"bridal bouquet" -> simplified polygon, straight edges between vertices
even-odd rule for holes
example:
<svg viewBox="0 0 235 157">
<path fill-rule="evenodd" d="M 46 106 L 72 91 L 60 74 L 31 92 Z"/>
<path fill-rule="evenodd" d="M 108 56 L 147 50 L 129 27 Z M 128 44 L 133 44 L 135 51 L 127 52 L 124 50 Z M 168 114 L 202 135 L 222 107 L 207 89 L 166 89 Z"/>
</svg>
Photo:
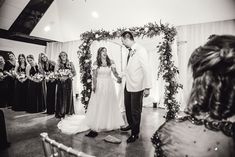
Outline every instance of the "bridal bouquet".
<svg viewBox="0 0 235 157">
<path fill-rule="evenodd" d="M 32 75 L 32 79 L 36 82 L 39 82 L 43 80 L 43 75 L 39 73 L 36 73 L 33 77 Z"/>
</svg>

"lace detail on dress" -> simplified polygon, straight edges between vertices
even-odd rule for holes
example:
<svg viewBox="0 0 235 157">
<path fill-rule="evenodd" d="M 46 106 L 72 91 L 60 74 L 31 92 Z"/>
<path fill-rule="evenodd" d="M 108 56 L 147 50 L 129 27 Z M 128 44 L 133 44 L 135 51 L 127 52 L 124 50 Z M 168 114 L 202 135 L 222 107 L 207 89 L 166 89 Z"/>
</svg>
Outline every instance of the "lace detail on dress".
<svg viewBox="0 0 235 157">
<path fill-rule="evenodd" d="M 180 122 L 188 120 L 192 123 L 196 125 L 202 125 L 204 124 L 207 129 L 214 131 L 222 131 L 226 136 L 233 137 L 235 141 L 234 135 L 235 134 L 234 130 L 235 132 L 235 123 L 228 121 L 218 121 L 206 119 L 198 119 L 192 116 L 187 116 L 183 117 L 176 120 Z"/>
<path fill-rule="evenodd" d="M 184 117 L 183 117 L 176 119 L 175 120 L 180 123 L 181 122 L 187 121 L 187 120 L 191 122 L 192 124 L 197 125 L 205 125 L 206 128 L 213 131 L 219 131 L 223 132 L 223 134 L 229 137 L 232 137 L 235 142 L 235 124 L 234 122 L 226 121 L 217 121 L 209 119 L 199 119 L 192 116 L 186 116 Z M 165 157 L 164 153 L 161 147 L 162 147 L 162 142 L 159 136 L 158 130 L 159 130 L 167 123 L 165 123 L 156 131 L 151 139 L 152 142 L 154 146 L 155 150 L 154 156 L 157 157 Z"/>
</svg>

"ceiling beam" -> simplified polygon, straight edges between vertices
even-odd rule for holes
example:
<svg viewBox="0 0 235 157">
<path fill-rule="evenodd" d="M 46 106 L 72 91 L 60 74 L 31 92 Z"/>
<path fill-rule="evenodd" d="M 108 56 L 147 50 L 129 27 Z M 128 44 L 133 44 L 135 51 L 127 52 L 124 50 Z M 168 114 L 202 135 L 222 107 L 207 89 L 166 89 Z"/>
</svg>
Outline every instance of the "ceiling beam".
<svg viewBox="0 0 235 157">
<path fill-rule="evenodd" d="M 27 35 L 20 33 L 9 32 L 9 31 L 2 29 L 0 29 L 0 38 L 8 39 L 18 41 L 34 44 L 46 46 L 47 44 L 47 42 L 57 42 L 52 40 L 36 37 Z"/>
<path fill-rule="evenodd" d="M 0 0 L 0 9 L 1 7 L 5 1 L 6 0 Z"/>
</svg>

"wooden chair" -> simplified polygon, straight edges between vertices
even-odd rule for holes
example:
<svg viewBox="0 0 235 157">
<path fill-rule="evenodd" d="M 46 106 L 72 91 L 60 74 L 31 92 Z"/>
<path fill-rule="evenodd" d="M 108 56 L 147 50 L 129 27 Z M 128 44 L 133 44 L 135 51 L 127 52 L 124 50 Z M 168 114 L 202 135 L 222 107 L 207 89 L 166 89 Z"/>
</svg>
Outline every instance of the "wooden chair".
<svg viewBox="0 0 235 157">
<path fill-rule="evenodd" d="M 70 147 L 68 147 L 49 138 L 48 134 L 45 132 L 41 133 L 40 135 L 42 139 L 42 141 L 45 157 L 95 157 L 90 155 L 89 155 L 80 151 L 78 151 Z"/>
</svg>

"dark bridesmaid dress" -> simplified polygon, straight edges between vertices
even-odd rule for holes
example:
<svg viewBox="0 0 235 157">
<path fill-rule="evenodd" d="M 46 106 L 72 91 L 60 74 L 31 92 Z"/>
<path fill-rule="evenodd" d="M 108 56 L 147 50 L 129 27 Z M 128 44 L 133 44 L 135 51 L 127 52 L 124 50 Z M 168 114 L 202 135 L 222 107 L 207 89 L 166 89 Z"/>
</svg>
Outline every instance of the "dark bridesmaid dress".
<svg viewBox="0 0 235 157">
<path fill-rule="evenodd" d="M 6 79 L 7 89 L 6 94 L 7 92 L 6 102 L 7 100 L 7 106 L 13 106 L 14 102 L 14 98 L 15 82 L 15 77 L 13 76 L 14 77 L 10 76 L 8 76 L 4 79 Z M 5 71 L 10 72 L 15 70 L 15 65 L 13 64 L 9 61 L 7 61 L 5 65 Z"/>
<path fill-rule="evenodd" d="M 54 114 L 55 112 L 55 105 L 56 93 L 55 95 L 56 91 L 56 81 L 54 80 L 48 80 L 46 83 L 47 91 L 46 100 L 47 108 L 46 106 L 47 110 L 47 114 Z M 53 62 L 49 62 L 48 65 L 47 65 L 43 67 L 43 71 L 47 74 L 49 74 L 53 72 L 54 72 L 55 68 L 55 64 Z"/>
<path fill-rule="evenodd" d="M 15 85 L 15 97 L 14 95 L 15 100 L 14 105 L 12 107 L 13 110 L 18 111 L 24 111 L 26 110 L 27 96 L 28 84 L 28 80 L 26 80 L 23 82 L 22 82 L 17 79 L 16 78 Z M 20 76 L 24 75 L 25 77 L 26 75 L 26 67 L 23 67 L 23 68 L 19 66 L 16 70 L 17 74 Z"/>
<path fill-rule="evenodd" d="M 55 115 L 58 119 L 59 118 L 65 117 L 66 114 L 70 115 L 74 114 L 74 106 L 73 95 L 73 91 L 72 78 L 69 78 L 64 81 L 62 81 L 59 79 L 58 78 L 57 89 L 57 93 L 56 106 L 56 110 Z M 69 64 L 69 66 L 65 64 L 57 69 L 59 70 L 63 70 L 67 69 L 71 70 L 72 73 L 75 77 L 75 70 L 73 65 L 71 61 Z"/>
<path fill-rule="evenodd" d="M 7 134 L 5 120 L 4 113 L 1 109 L 0 111 L 0 128 L 1 126 L 0 133 L 0 150 L 6 149 L 6 148 L 10 146 L 10 144 L 7 139 Z"/>
<path fill-rule="evenodd" d="M 28 83 L 27 107 L 26 106 L 27 112 L 31 113 L 35 113 L 44 111 L 46 106 L 46 102 L 45 87 L 45 82 L 44 80 L 40 82 L 35 82 L 31 80 L 29 80 Z M 37 65 L 35 66 L 30 68 L 29 74 L 32 78 L 35 74 L 37 74 L 39 73 L 39 69 Z"/>
<path fill-rule="evenodd" d="M 7 101 L 6 96 L 7 98 L 7 92 L 6 94 L 7 89 L 6 78 L 2 78 L 4 79 L 0 79 L 0 108 L 6 107 L 7 105 Z M 4 67 L 2 67 L 1 69 L 0 67 L 0 71 L 1 75 L 4 75 Z"/>
</svg>

